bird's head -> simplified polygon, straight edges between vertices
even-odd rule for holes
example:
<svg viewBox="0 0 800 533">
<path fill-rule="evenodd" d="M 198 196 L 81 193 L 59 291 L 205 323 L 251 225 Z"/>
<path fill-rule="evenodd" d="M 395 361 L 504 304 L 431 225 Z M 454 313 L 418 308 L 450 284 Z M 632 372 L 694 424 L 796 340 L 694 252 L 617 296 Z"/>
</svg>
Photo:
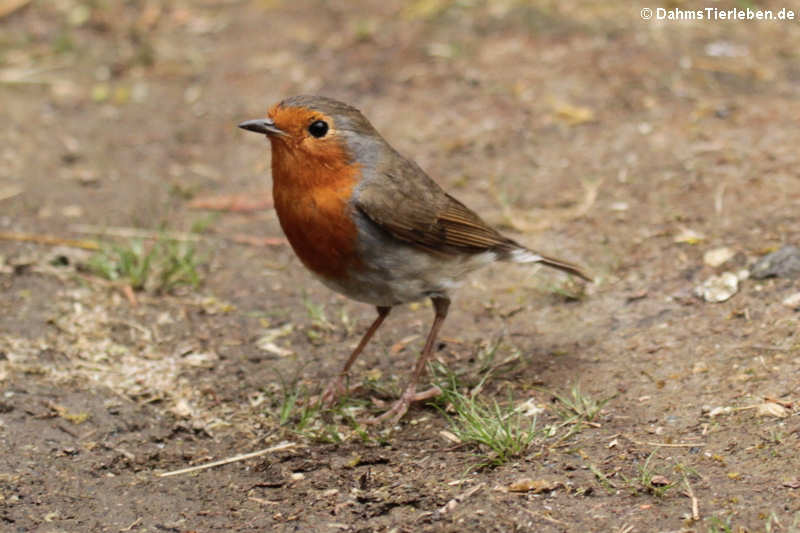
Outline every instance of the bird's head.
<svg viewBox="0 0 800 533">
<path fill-rule="evenodd" d="M 347 104 L 326 97 L 305 95 L 288 98 L 270 107 L 266 118 L 246 121 L 238 125 L 243 129 L 266 135 L 271 144 L 273 152 L 273 170 L 283 170 L 293 173 L 312 166 L 330 170 L 347 166 L 368 164 L 376 159 L 385 142 L 359 110 Z"/>
</svg>

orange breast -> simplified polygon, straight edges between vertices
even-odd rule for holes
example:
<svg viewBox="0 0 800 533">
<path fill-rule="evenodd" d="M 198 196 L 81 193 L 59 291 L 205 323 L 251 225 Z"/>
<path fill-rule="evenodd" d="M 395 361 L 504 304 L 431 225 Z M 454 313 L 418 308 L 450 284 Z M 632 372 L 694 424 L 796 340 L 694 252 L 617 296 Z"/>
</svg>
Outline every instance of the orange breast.
<svg viewBox="0 0 800 533">
<path fill-rule="evenodd" d="M 280 148 L 274 142 L 272 159 L 274 204 L 281 226 L 296 254 L 307 268 L 322 277 L 341 280 L 347 277 L 350 270 L 360 265 L 356 247 L 357 229 L 349 213 L 349 202 L 356 180 L 358 169 L 353 165 L 333 168 L 306 161 Z"/>
</svg>

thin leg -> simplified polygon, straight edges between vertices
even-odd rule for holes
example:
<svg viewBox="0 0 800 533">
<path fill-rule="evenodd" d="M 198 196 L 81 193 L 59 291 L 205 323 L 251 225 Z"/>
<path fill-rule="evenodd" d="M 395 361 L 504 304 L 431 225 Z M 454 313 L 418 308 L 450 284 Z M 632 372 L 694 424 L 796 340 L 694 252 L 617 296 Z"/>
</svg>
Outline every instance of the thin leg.
<svg viewBox="0 0 800 533">
<path fill-rule="evenodd" d="M 352 352 L 340 373 L 330 382 L 320 399 L 320 404 L 327 407 L 333 404 L 339 396 L 345 392 L 344 381 L 351 367 L 380 326 L 392 308 L 379 306 L 377 308 L 378 315 L 371 325 L 362 337 L 358 345 Z"/>
<path fill-rule="evenodd" d="M 375 418 L 369 420 L 368 423 L 377 423 L 391 418 L 393 424 L 400 420 L 407 411 L 411 402 L 427 400 L 442 393 L 438 386 L 425 391 L 417 393 L 416 388 L 419 379 L 425 370 L 426 365 L 432 354 L 436 339 L 447 314 L 450 303 L 450 299 L 443 297 L 432 297 L 435 313 L 434 320 L 422 352 L 418 358 L 408 386 L 400 398 L 389 411 Z"/>
</svg>

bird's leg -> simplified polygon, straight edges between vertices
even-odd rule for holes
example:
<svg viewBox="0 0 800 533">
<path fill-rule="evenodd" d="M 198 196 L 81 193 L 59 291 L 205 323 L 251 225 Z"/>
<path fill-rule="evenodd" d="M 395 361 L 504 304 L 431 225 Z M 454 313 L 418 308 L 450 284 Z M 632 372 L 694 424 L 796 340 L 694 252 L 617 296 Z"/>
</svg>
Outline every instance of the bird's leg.
<svg viewBox="0 0 800 533">
<path fill-rule="evenodd" d="M 377 306 L 378 315 L 363 336 L 358 344 L 349 357 L 343 368 L 335 378 L 331 380 L 320 398 L 320 405 L 327 407 L 333 405 L 338 398 L 346 392 L 345 384 L 345 380 L 351 367 L 380 326 L 390 311 L 392 307 Z"/>
<path fill-rule="evenodd" d="M 423 392 L 416 392 L 416 387 L 420 377 L 426 369 L 426 365 L 432 354 L 439 331 L 446 317 L 450 303 L 449 299 L 445 297 L 433 297 L 432 302 L 434 306 L 435 314 L 434 320 L 422 352 L 418 358 L 408 386 L 398 401 L 388 411 L 377 417 L 370 419 L 367 423 L 377 423 L 391 418 L 393 424 L 400 420 L 407 411 L 411 402 L 427 400 L 441 394 L 441 390 L 437 385 Z"/>
</svg>

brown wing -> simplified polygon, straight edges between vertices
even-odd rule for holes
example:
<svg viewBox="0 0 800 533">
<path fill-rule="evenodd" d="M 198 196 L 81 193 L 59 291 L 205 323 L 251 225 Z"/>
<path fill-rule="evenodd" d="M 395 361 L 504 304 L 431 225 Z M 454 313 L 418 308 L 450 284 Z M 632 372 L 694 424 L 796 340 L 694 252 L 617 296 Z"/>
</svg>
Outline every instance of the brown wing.
<svg viewBox="0 0 800 533">
<path fill-rule="evenodd" d="M 384 170 L 360 186 L 355 201 L 356 207 L 377 225 L 396 238 L 433 253 L 442 254 L 474 254 L 490 250 L 498 253 L 498 259 L 519 262 L 537 262 L 581 277 L 591 282 L 593 278 L 577 265 L 531 251 L 499 233 L 463 204 L 445 192 L 414 163 L 392 151 L 388 162 L 381 166 Z M 531 253 L 515 254 L 520 250 Z"/>
<path fill-rule="evenodd" d="M 446 193 L 414 163 L 393 152 L 390 164 L 382 165 L 384 170 L 372 180 L 361 187 L 356 199 L 356 205 L 368 218 L 398 239 L 411 243 L 432 252 L 449 254 L 468 253 L 478 253 L 492 249 L 505 251 L 519 246 L 489 226 L 476 214 L 460 202 Z"/>
</svg>

